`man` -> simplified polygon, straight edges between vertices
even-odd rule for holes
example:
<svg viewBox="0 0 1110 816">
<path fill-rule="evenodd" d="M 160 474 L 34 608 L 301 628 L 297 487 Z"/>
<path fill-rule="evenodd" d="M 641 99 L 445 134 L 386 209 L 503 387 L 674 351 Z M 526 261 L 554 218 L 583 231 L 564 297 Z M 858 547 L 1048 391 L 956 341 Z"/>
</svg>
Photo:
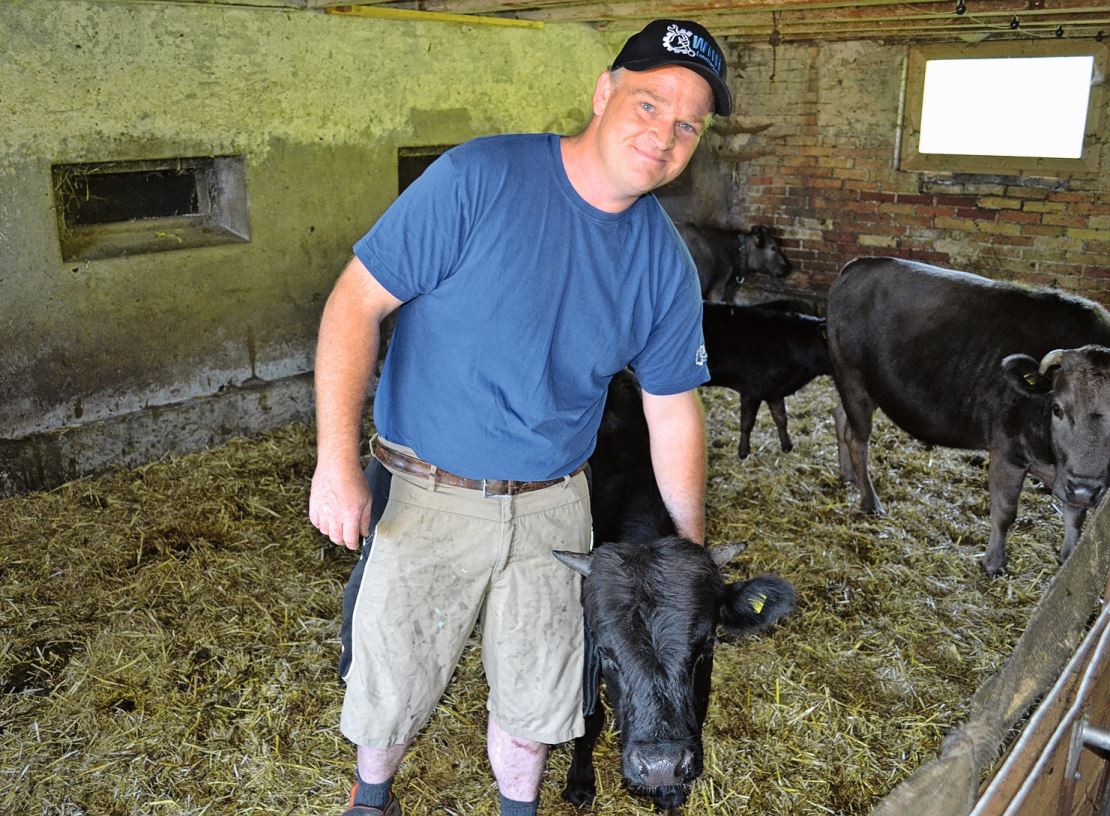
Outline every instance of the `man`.
<svg viewBox="0 0 1110 816">
<path fill-rule="evenodd" d="M 430 717 L 476 621 L 482 626 L 483 660 L 489 685 L 488 752 L 505 816 L 535 814 L 547 746 L 581 735 L 582 628 L 578 577 L 551 558 L 551 549 L 588 551 L 591 537 L 584 464 L 592 450 L 610 377 L 628 364 L 638 373 L 660 490 L 681 534 L 700 542 L 704 537 L 705 424 L 695 388 L 708 378 L 701 334 L 701 294 L 695 268 L 677 232 L 650 191 L 674 179 L 685 167 L 713 115 L 732 112 L 723 57 L 714 39 L 697 23 L 660 19 L 633 36 L 595 85 L 592 120 L 579 135 L 530 134 L 477 139 L 447 152 L 417 179 L 355 246 L 355 256 L 339 278 L 322 315 L 316 362 L 318 454 L 309 507 L 311 522 L 334 542 L 354 550 L 370 532 L 345 593 L 341 671 L 347 684 L 340 729 L 357 747 L 357 775 L 348 816 L 400 816 L 391 783 L 409 744 Z M 373 460 L 364 475 L 358 461 L 360 419 L 379 345 L 379 323 L 400 309 L 374 402 Z"/>
</svg>

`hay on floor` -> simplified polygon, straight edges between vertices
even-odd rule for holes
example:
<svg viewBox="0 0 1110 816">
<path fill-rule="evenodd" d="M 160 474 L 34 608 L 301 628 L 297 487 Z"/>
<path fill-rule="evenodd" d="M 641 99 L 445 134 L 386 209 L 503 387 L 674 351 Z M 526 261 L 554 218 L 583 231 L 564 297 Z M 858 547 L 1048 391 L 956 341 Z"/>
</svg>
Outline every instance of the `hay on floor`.
<svg viewBox="0 0 1110 816">
<path fill-rule="evenodd" d="M 335 673 L 340 595 L 355 556 L 324 541 L 306 521 L 307 492 L 315 455 L 312 427 L 294 426 L 206 452 L 70 483 L 54 490 L 0 503 L 0 814 L 336 814 L 350 783 L 354 753 L 336 728 L 342 692 Z M 963 718 L 972 692 L 1005 661 L 1056 566 L 1063 526 L 1046 493 L 1028 484 L 1011 538 L 1009 575 L 988 580 L 978 562 L 988 535 L 985 455 L 928 448 L 877 419 L 872 472 L 889 515 L 880 519 L 859 515 L 857 492 L 838 481 L 832 420 L 833 388 L 825 377 L 788 401 L 795 451 L 782 454 L 767 411 L 759 416 L 750 459 L 738 461 L 739 398 L 730 391 L 704 390 L 711 439 L 708 520 L 711 541 L 747 540 L 751 547 L 727 569 L 732 579 L 772 571 L 795 583 L 799 609 L 779 627 L 761 637 L 718 646 L 712 703 L 705 732 L 706 771 L 690 798 L 687 813 L 860 814 L 938 751 L 943 734 Z M 418 740 L 396 783 L 407 814 L 496 814 L 496 792 L 485 758 L 485 694 L 478 642 L 473 640 L 429 728 Z M 599 795 L 593 814 L 650 814 L 652 808 L 620 787 L 617 737 L 608 730 L 599 745 Z M 559 796 L 570 752 L 554 748 L 543 790 L 543 813 L 576 814 Z"/>
</svg>

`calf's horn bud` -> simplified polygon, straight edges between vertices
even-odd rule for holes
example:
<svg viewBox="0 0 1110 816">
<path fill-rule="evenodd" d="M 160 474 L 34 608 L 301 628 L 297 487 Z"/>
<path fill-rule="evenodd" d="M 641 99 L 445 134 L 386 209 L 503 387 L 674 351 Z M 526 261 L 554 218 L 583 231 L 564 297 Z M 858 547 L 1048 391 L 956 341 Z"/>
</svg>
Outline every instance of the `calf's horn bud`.
<svg viewBox="0 0 1110 816">
<path fill-rule="evenodd" d="M 592 553 L 581 553 L 559 550 L 553 550 L 552 553 L 555 558 L 576 572 L 585 577 L 589 577 L 592 567 Z"/>
<path fill-rule="evenodd" d="M 1042 375 L 1047 375 L 1051 369 L 1061 366 L 1064 350 L 1062 349 L 1056 349 L 1047 353 L 1042 359 L 1039 366 L 1039 373 Z"/>
<path fill-rule="evenodd" d="M 734 557 L 745 550 L 747 546 L 747 542 L 737 542 L 723 545 L 721 545 L 709 548 L 709 553 L 713 561 L 718 567 L 722 567 L 726 564 Z"/>
</svg>

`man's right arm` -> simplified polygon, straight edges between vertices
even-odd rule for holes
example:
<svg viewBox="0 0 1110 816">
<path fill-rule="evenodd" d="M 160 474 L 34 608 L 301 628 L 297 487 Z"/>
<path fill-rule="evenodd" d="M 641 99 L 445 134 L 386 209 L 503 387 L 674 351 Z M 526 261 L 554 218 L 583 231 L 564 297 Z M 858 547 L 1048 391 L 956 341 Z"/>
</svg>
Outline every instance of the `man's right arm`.
<svg viewBox="0 0 1110 816">
<path fill-rule="evenodd" d="M 370 273 L 356 256 L 342 272 L 326 303 L 321 320 L 316 353 L 315 376 L 317 435 L 317 464 L 312 480 L 308 514 L 312 524 L 335 543 L 356 550 L 361 537 L 369 535 L 371 496 L 359 460 L 361 424 L 368 389 L 379 349 L 381 320 L 401 305 Z"/>
</svg>

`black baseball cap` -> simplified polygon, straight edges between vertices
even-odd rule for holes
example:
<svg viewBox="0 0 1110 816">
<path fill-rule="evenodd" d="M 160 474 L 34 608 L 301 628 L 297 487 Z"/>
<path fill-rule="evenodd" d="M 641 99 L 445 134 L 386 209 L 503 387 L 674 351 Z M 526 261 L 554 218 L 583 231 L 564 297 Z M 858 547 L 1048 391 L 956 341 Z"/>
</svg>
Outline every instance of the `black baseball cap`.
<svg viewBox="0 0 1110 816">
<path fill-rule="evenodd" d="M 692 21 L 663 19 L 650 22 L 638 33 L 629 38 L 612 64 L 611 69 L 626 68 L 633 71 L 642 71 L 669 65 L 679 65 L 695 71 L 707 81 L 713 92 L 716 115 L 727 116 L 732 112 L 732 98 L 726 82 L 727 68 L 722 52 L 712 35 L 701 25 Z"/>
</svg>

